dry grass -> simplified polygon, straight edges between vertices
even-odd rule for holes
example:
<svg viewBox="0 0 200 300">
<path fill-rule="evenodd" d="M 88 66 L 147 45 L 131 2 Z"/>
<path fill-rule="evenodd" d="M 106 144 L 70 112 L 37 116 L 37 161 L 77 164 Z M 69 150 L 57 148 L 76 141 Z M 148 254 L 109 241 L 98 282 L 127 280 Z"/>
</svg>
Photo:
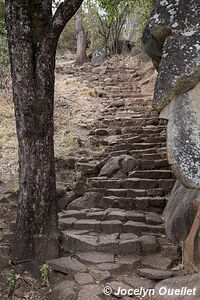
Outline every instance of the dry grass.
<svg viewBox="0 0 200 300">
<path fill-rule="evenodd" d="M 15 177 L 16 176 L 17 166 L 17 143 L 15 123 L 14 114 L 13 104 L 11 98 L 5 95 L 0 97 L 0 156 L 1 176 L 3 180 L 4 180 L 8 179 L 13 176 Z"/>
<path fill-rule="evenodd" d="M 85 140 L 87 136 L 88 132 L 81 124 L 87 125 L 92 127 L 98 115 L 98 112 L 101 105 L 95 88 L 91 87 L 87 82 L 80 78 L 76 78 L 66 74 L 56 74 L 56 81 L 55 104 L 55 153 L 56 157 L 61 157 L 63 158 L 68 157 L 69 153 L 74 153 L 81 150 L 78 140 Z M 7 94 L 3 95 L 1 92 L 0 103 L 0 178 L 5 182 L 17 177 L 18 162 L 16 130 L 15 127 L 14 110 L 12 100 Z"/>
</svg>

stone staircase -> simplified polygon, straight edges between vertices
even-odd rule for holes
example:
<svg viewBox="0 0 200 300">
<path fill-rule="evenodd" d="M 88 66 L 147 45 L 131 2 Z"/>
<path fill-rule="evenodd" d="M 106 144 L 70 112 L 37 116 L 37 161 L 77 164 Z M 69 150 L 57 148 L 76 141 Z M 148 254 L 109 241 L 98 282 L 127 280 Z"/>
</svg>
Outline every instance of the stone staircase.
<svg viewBox="0 0 200 300">
<path fill-rule="evenodd" d="M 80 173 L 78 189 L 82 190 L 82 185 L 86 186 L 83 192 L 78 191 L 79 198 L 71 202 L 66 209 L 59 212 L 59 225 L 61 233 L 62 258 L 49 261 L 56 275 L 61 274 L 64 281 L 55 287 L 56 293 L 62 296 L 58 299 L 116 299 L 114 293 L 120 286 L 127 289 L 146 288 L 152 288 L 157 281 L 174 276 L 175 271 L 171 270 L 174 266 L 178 258 L 178 247 L 173 245 L 166 239 L 162 215 L 169 194 L 175 182 L 175 178 L 168 164 L 166 157 L 166 121 L 158 119 L 157 113 L 152 110 L 153 70 L 149 65 L 145 72 L 135 64 L 131 67 L 125 62 L 114 67 L 113 64 L 95 68 L 89 64 L 73 70 L 74 75 L 85 79 L 99 90 L 104 107 L 95 127 L 88 135 L 94 143 L 96 149 L 100 148 L 104 150 L 84 162 L 80 161 L 75 166 Z M 102 291 L 107 283 L 113 292 L 107 296 Z M 133 299 L 141 299 L 136 295 Z M 129 299 L 126 295 L 122 299 Z M 63 71 L 73 72 L 68 69 Z M 147 295 L 144 299 L 150 299 Z M 67 298 L 62 298 L 64 294 Z"/>
</svg>

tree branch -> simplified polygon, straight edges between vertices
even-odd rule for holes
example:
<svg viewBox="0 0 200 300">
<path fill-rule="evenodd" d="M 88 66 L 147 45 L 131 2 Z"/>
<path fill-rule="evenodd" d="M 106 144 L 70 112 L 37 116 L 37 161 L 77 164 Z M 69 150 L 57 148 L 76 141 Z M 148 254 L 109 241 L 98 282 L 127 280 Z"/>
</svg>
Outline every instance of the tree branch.
<svg viewBox="0 0 200 300">
<path fill-rule="evenodd" d="M 83 1 L 84 0 L 64 0 L 58 7 L 54 15 L 53 20 L 53 24 L 52 22 L 53 28 L 53 35 L 58 39 L 62 31 L 69 20 L 73 17 L 76 12 L 80 7 Z"/>
</svg>

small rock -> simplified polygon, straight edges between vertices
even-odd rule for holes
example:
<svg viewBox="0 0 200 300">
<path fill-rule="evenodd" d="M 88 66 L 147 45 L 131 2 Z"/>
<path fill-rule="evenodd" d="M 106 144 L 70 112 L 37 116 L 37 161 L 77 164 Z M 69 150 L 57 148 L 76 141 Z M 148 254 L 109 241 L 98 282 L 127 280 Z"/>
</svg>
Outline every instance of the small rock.
<svg viewBox="0 0 200 300">
<path fill-rule="evenodd" d="M 75 186 L 74 189 L 74 191 L 77 197 L 83 196 L 89 189 L 89 187 L 87 183 L 83 181 L 78 181 Z"/>
<path fill-rule="evenodd" d="M 161 216 L 153 212 L 151 212 L 146 215 L 146 220 L 147 224 L 158 225 L 158 224 L 162 224 L 163 222 L 163 220 Z"/>
<path fill-rule="evenodd" d="M 108 135 L 108 131 L 107 130 L 103 128 L 98 128 L 100 129 L 96 129 L 91 133 L 90 134 L 98 136 L 107 136 Z"/>
<path fill-rule="evenodd" d="M 94 277 L 95 281 L 102 283 L 102 282 L 104 283 L 108 280 L 110 279 L 111 275 L 109 271 L 103 271 L 92 268 L 91 270 L 90 268 L 90 274 Z"/>
<path fill-rule="evenodd" d="M 72 191 L 68 192 L 63 196 L 61 197 L 57 200 L 58 209 L 60 210 L 63 210 L 67 208 L 67 207 L 71 202 L 77 198 L 76 194 Z"/>
<path fill-rule="evenodd" d="M 155 253 L 158 248 L 159 248 L 159 244 L 157 238 L 155 236 L 145 235 L 141 237 L 140 236 L 140 240 L 143 253 L 146 254 Z"/>
<path fill-rule="evenodd" d="M 98 66 L 100 67 L 96 67 L 92 69 L 92 73 L 97 74 L 104 75 L 106 73 L 107 67 L 108 66 Z"/>
</svg>

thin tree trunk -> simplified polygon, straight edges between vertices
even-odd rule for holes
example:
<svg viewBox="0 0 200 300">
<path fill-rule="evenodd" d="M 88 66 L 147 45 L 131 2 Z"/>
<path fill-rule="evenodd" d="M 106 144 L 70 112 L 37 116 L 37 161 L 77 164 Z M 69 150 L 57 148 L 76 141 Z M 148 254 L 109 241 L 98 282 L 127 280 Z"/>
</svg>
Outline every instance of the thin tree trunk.
<svg viewBox="0 0 200 300">
<path fill-rule="evenodd" d="M 86 53 L 87 41 L 85 32 L 84 27 L 82 23 L 82 16 L 81 9 L 76 15 L 76 22 L 77 40 L 77 54 L 76 65 L 82 65 L 86 62 L 88 62 L 88 58 Z"/>
</svg>

